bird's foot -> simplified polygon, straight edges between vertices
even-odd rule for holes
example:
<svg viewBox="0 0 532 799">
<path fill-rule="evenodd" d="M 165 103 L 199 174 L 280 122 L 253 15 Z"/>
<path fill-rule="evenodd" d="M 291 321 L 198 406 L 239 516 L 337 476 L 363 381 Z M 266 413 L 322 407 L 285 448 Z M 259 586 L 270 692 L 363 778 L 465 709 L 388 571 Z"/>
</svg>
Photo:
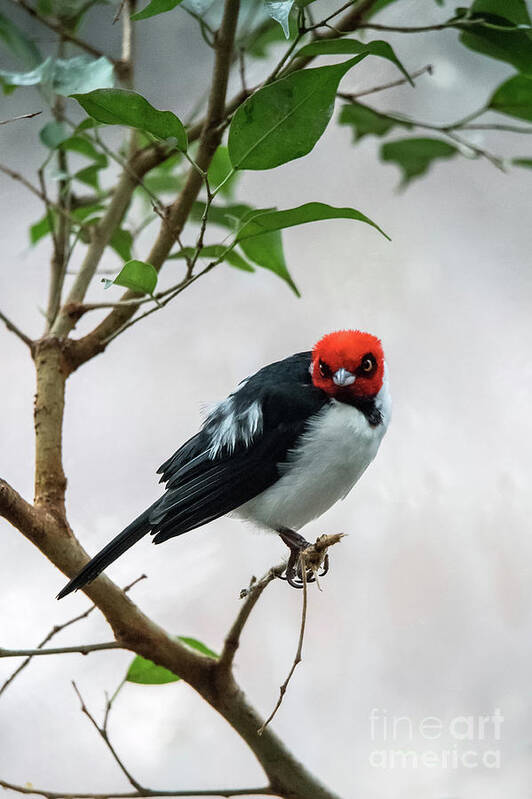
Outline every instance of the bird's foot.
<svg viewBox="0 0 532 799">
<path fill-rule="evenodd" d="M 277 531 L 281 538 L 290 550 L 290 555 L 285 569 L 280 578 L 286 580 L 291 587 L 302 589 L 305 583 L 315 582 L 318 578 L 326 575 L 329 569 L 329 559 L 326 551 L 317 564 L 314 556 L 312 562 L 306 563 L 306 573 L 303 577 L 301 554 L 309 548 L 311 555 L 314 546 L 296 532 L 287 528 L 283 528 Z"/>
</svg>

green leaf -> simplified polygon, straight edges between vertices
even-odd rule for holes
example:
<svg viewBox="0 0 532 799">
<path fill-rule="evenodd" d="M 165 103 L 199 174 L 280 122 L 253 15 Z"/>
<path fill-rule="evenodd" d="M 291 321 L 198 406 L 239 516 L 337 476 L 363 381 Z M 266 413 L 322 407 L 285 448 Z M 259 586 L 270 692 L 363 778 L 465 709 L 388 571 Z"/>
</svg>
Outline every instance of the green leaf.
<svg viewBox="0 0 532 799">
<path fill-rule="evenodd" d="M 229 133 L 228 148 L 233 167 L 241 169 L 270 169 L 305 155 L 311 151 L 325 130 L 333 112 L 336 93 L 340 81 L 344 74 L 368 54 L 363 54 L 342 64 L 302 70 L 264 87 L 247 99 L 237 110 L 233 117 Z"/>
<path fill-rule="evenodd" d="M 5 88 L 10 88 L 20 86 L 27 86 L 38 85 L 42 83 L 51 84 L 53 73 L 53 62 L 50 57 L 30 71 L 22 72 L 9 71 L 5 70 L 0 70 L 0 77 Z"/>
<path fill-rule="evenodd" d="M 97 163 L 102 168 L 106 167 L 108 164 L 107 156 L 96 149 L 96 148 L 90 140 L 81 136 L 71 136 L 63 141 L 59 146 L 59 149 L 77 153 L 90 159 Z"/>
<path fill-rule="evenodd" d="M 152 295 L 156 287 L 158 275 L 155 269 L 151 264 L 137 260 L 129 260 L 124 266 L 118 275 L 112 282 L 113 284 L 125 287 L 137 292 Z"/>
<path fill-rule="evenodd" d="M 217 259 L 223 255 L 223 260 L 232 266 L 246 272 L 255 272 L 254 267 L 250 264 L 239 254 L 233 250 L 227 251 L 227 246 L 221 244 L 204 246 L 200 252 L 200 257 L 213 259 Z M 185 247 L 169 256 L 168 260 L 173 259 L 178 259 L 191 258 L 196 250 L 192 247 Z"/>
<path fill-rule="evenodd" d="M 532 79 L 519 75 L 511 78 L 497 88 L 490 100 L 488 106 L 489 109 L 514 117 L 532 122 Z"/>
<path fill-rule="evenodd" d="M 172 10 L 180 4 L 183 0 L 152 0 L 145 8 L 137 12 L 131 16 L 131 19 L 137 21 L 143 20 L 162 13 Z"/>
<path fill-rule="evenodd" d="M 242 240 L 239 244 L 245 255 L 253 261 L 256 265 L 274 272 L 290 286 L 297 296 L 301 296 L 288 271 L 284 256 L 281 235 L 279 231 L 273 231 Z M 266 211 L 254 209 L 244 204 L 235 204 L 223 207 L 210 205 L 208 221 L 234 231 L 242 228 L 245 221 Z M 197 202 L 192 210 L 192 217 L 196 220 L 200 219 L 204 211 L 204 203 Z M 229 264 L 243 269 L 243 266 L 230 260 L 230 254 L 237 255 L 232 249 L 225 257 Z M 248 263 L 246 271 L 254 270 Z"/>
<path fill-rule="evenodd" d="M 211 188 L 214 189 L 224 181 L 232 170 L 232 166 L 227 146 L 220 145 L 216 150 L 208 170 L 208 177 Z M 220 194 L 228 197 L 232 196 L 234 188 L 235 174 L 221 187 Z"/>
<path fill-rule="evenodd" d="M 190 648 L 195 650 L 211 658 L 216 659 L 220 656 L 204 644 L 198 640 L 194 638 L 185 636 L 178 636 L 178 640 L 185 644 Z"/>
<path fill-rule="evenodd" d="M 54 62 L 53 83 L 52 88 L 55 93 L 65 96 L 77 93 L 84 93 L 113 86 L 114 78 L 113 65 L 107 58 L 103 57 L 94 60 L 87 56 L 80 56 L 65 60 L 58 59 Z"/>
<path fill-rule="evenodd" d="M 132 91 L 117 89 L 103 89 L 84 94 L 73 94 L 75 98 L 89 115 L 98 121 L 107 124 L 125 125 L 145 131 L 160 139 L 175 138 L 179 149 L 186 151 L 187 147 L 187 135 L 182 123 L 177 116 L 170 111 L 161 111 L 156 109 L 142 96 Z"/>
<path fill-rule="evenodd" d="M 214 0 L 185 0 L 182 4 L 184 8 L 186 8 L 191 11 L 200 16 L 203 16 L 211 7 L 214 3 Z"/>
<path fill-rule="evenodd" d="M 388 133 L 393 127 L 401 127 L 409 129 L 413 127 L 410 123 L 397 120 L 380 113 L 369 107 L 361 103 L 353 101 L 343 106 L 339 116 L 339 124 L 352 126 L 353 132 L 353 138 L 355 143 L 359 140 L 368 135 L 375 135 L 381 137 Z"/>
<path fill-rule="evenodd" d="M 181 678 L 162 666 L 158 666 L 150 660 L 144 658 L 140 656 L 136 656 L 131 663 L 126 675 L 126 681 L 132 683 L 149 685 L 166 684 L 179 681 Z"/>
<path fill-rule="evenodd" d="M 130 231 L 118 227 L 113 233 L 110 241 L 110 245 L 115 252 L 125 261 L 129 261 L 132 257 L 132 249 L 133 237 Z"/>
<path fill-rule="evenodd" d="M 80 133 L 100 127 L 100 123 L 90 117 L 86 117 L 75 129 L 76 134 Z"/>
<path fill-rule="evenodd" d="M 70 213 L 70 215 L 76 222 L 83 222 L 86 224 L 94 224 L 100 219 L 101 213 L 104 209 L 104 206 L 100 203 L 93 203 L 90 205 L 82 205 L 78 208 L 74 208 Z"/>
<path fill-rule="evenodd" d="M 79 181 L 97 190 L 98 191 L 100 189 L 98 172 L 102 168 L 95 164 L 75 172 L 73 177 Z"/>
<path fill-rule="evenodd" d="M 181 679 L 178 675 L 163 667 L 157 665 L 151 661 L 140 656 L 136 656 L 131 663 L 126 675 L 125 681 L 140 684 L 147 684 L 152 685 L 176 682 Z M 176 638 L 190 648 L 199 652 L 211 658 L 216 659 L 218 655 L 201 642 L 194 638 L 183 636 L 179 636 Z"/>
<path fill-rule="evenodd" d="M 386 143 L 381 146 L 380 154 L 381 160 L 395 163 L 400 167 L 402 174 L 401 187 L 405 187 L 412 178 L 420 176 L 426 173 L 434 160 L 450 158 L 458 153 L 457 148 L 441 140 L 430 138 L 410 138 Z"/>
<path fill-rule="evenodd" d="M 259 27 L 256 31 L 252 32 L 245 44 L 246 53 L 255 58 L 268 58 L 272 45 L 284 41 L 284 35 L 281 28 L 278 24 L 273 24 L 269 25 L 265 23 Z"/>
<path fill-rule="evenodd" d="M 289 18 L 290 12 L 294 3 L 294 0 L 265 0 L 266 11 L 270 17 L 280 24 L 286 39 L 290 39 Z"/>
<path fill-rule="evenodd" d="M 254 273 L 256 269 L 237 252 L 235 250 L 231 250 L 224 256 L 224 260 L 230 265 L 238 269 L 250 273 Z"/>
<path fill-rule="evenodd" d="M 149 173 L 143 180 L 143 185 L 138 187 L 139 193 L 144 193 L 144 187 L 155 194 L 164 193 L 176 194 L 182 188 L 183 180 L 181 176 L 177 174 L 165 173 L 161 173 L 155 174 Z M 153 200 L 149 195 L 145 195 L 152 204 Z"/>
<path fill-rule="evenodd" d="M 479 17 L 479 26 L 469 26 L 460 33 L 460 41 L 469 49 L 495 59 L 503 61 L 512 65 L 521 73 L 532 76 L 532 36 L 529 31 L 520 29 L 518 25 L 530 26 L 531 20 L 524 0 L 476 0 L 467 11 L 467 17 Z M 481 26 L 483 20 L 508 30 L 494 29 Z"/>
<path fill-rule="evenodd" d="M 413 86 L 413 82 L 409 74 L 397 57 L 393 49 L 387 42 L 379 40 L 365 43 L 350 39 L 332 39 L 330 40 L 318 40 L 305 46 L 298 51 L 297 55 L 302 56 L 360 54 L 372 55 L 386 59 L 396 66 Z"/>
<path fill-rule="evenodd" d="M 275 230 L 251 238 L 243 239 L 239 243 L 246 256 L 259 266 L 273 272 L 286 282 L 296 295 L 300 297 L 300 293 L 289 272 L 285 260 L 281 234 L 279 230 Z"/>
<path fill-rule="evenodd" d="M 88 92 L 101 87 L 113 86 L 113 65 L 104 57 L 94 60 L 87 56 L 79 56 L 65 60 L 48 58 L 34 69 L 28 72 L 13 72 L 0 70 L 0 77 L 7 87 L 39 85 L 46 91 L 66 96 L 78 92 Z"/>
<path fill-rule="evenodd" d="M 29 230 L 30 244 L 33 246 L 41 239 L 52 232 L 52 229 L 54 220 L 53 211 L 49 214 L 46 214 L 42 219 L 32 225 Z"/>
<path fill-rule="evenodd" d="M 515 158 L 511 160 L 512 165 L 519 166 L 527 168 L 532 168 L 532 158 Z"/>
<path fill-rule="evenodd" d="M 42 62 L 42 58 L 36 46 L 22 31 L 19 27 L 4 15 L 0 13 L 0 39 L 17 58 L 28 68 L 32 68 L 38 65 Z"/>
<path fill-rule="evenodd" d="M 208 217 L 209 224 L 215 224 L 230 230 L 236 230 L 240 220 L 246 214 L 253 210 L 250 206 L 240 203 L 236 203 L 225 206 L 220 206 L 213 203 L 210 207 Z M 197 200 L 193 205 L 191 213 L 191 219 L 196 222 L 201 221 L 205 208 L 205 203 Z"/>
<path fill-rule="evenodd" d="M 46 124 L 39 132 L 39 138 L 44 145 L 52 150 L 57 148 L 64 141 L 69 138 L 69 132 L 64 123 L 53 121 Z"/>
<path fill-rule="evenodd" d="M 90 222 L 96 222 L 100 217 L 100 213 L 105 207 L 100 203 L 94 203 L 90 205 L 84 205 L 74 209 L 70 213 L 70 215 L 74 220 L 87 223 Z"/>
<path fill-rule="evenodd" d="M 365 222 L 375 228 L 388 239 L 390 239 L 379 226 L 361 212 L 351 208 L 338 208 L 319 202 L 311 202 L 295 208 L 279 211 L 274 210 L 258 211 L 248 219 L 245 218 L 235 240 L 240 244 L 245 240 L 265 233 L 315 221 L 342 218 Z"/>
</svg>

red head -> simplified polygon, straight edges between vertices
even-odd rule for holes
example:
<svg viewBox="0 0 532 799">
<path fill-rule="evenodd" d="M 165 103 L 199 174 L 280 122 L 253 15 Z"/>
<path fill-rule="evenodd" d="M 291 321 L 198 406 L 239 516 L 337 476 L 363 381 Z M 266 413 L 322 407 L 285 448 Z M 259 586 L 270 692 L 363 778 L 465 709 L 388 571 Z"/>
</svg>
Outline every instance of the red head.
<svg viewBox="0 0 532 799">
<path fill-rule="evenodd" d="M 384 374 L 384 356 L 380 340 L 371 334 L 355 330 L 342 330 L 325 335 L 315 346 L 312 353 L 312 380 L 315 386 L 341 401 L 375 397 L 382 387 Z"/>
</svg>

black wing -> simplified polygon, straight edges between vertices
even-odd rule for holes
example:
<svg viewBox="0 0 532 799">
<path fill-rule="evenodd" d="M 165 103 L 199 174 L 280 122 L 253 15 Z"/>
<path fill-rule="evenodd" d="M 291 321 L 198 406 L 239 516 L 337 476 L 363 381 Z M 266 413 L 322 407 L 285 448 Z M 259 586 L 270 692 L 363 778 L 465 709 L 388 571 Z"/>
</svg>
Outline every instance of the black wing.
<svg viewBox="0 0 532 799">
<path fill-rule="evenodd" d="M 160 467 L 161 480 L 166 483 L 166 492 L 154 507 L 149 516 L 155 544 L 198 527 L 237 508 L 272 485 L 279 478 L 279 467 L 304 430 L 308 419 L 318 411 L 327 400 L 326 395 L 312 385 L 309 371 L 310 353 L 301 353 L 265 367 L 243 383 L 239 389 L 211 413 L 201 431 L 182 447 Z"/>
</svg>

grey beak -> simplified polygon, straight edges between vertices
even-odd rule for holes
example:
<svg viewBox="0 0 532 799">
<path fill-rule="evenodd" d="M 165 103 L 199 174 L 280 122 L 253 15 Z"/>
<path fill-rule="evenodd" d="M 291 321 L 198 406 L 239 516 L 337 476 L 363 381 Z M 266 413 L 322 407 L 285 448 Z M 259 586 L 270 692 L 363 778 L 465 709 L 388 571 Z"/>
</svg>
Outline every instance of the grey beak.
<svg viewBox="0 0 532 799">
<path fill-rule="evenodd" d="M 333 382 L 338 386 L 345 387 L 353 384 L 356 380 L 356 376 L 347 370 L 341 367 L 333 376 Z"/>
</svg>

